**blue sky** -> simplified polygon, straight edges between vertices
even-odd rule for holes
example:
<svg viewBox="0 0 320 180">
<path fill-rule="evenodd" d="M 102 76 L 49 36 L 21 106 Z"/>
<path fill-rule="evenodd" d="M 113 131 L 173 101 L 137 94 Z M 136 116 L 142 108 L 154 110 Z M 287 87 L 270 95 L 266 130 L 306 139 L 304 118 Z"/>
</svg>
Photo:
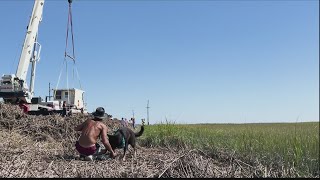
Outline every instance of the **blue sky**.
<svg viewBox="0 0 320 180">
<path fill-rule="evenodd" d="M 146 118 L 146 110 L 147 100 L 150 99 L 150 123 L 156 123 L 167 119 L 179 123 L 233 123 L 319 121 L 319 1 L 313 1 L 132 1 L 74 0 L 72 7 L 77 67 L 90 112 L 102 105 L 108 113 L 118 118 L 131 118 L 133 109 L 137 119 Z M 41 60 L 37 67 L 35 87 L 36 96 L 48 96 L 48 83 L 56 87 L 64 55 L 68 9 L 67 0 L 47 0 L 44 7 L 43 20 L 39 28 L 39 41 L 42 45 Z M 3 0 L 0 4 L 0 19 L 1 57 L 0 74 L 15 73 L 33 4 L 32 0 L 16 1 Z M 80 87 L 77 78 L 73 82 L 69 74 L 69 86 Z M 62 78 L 58 87 L 66 87 L 65 78 Z"/>
</svg>

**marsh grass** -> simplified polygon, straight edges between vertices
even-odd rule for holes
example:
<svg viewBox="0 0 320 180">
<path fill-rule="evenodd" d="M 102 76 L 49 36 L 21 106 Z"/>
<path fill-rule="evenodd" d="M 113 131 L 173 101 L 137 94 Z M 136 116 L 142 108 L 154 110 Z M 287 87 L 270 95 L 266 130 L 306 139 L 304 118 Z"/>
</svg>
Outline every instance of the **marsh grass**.
<svg viewBox="0 0 320 180">
<path fill-rule="evenodd" d="M 158 146 L 170 148 L 196 148 L 204 150 L 214 155 L 218 151 L 223 151 L 235 154 L 239 158 L 249 163 L 258 162 L 265 165 L 273 169 L 281 169 L 286 170 L 295 169 L 300 176 L 319 176 L 319 122 L 291 123 L 270 123 L 248 124 L 207 124 L 181 125 L 166 121 L 166 122 L 146 127 L 145 136 L 140 140 L 145 146 L 154 147 Z"/>
</svg>

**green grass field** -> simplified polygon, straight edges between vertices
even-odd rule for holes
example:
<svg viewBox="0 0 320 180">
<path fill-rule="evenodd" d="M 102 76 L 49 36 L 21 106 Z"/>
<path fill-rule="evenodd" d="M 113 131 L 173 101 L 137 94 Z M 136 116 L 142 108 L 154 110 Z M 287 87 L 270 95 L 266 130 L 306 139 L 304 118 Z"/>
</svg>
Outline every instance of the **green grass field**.
<svg viewBox="0 0 320 180">
<path fill-rule="evenodd" d="M 219 151 L 228 152 L 249 163 L 255 161 L 259 161 L 259 163 L 270 166 L 274 168 L 291 169 L 293 168 L 299 172 L 301 176 L 309 174 L 315 175 L 319 175 L 319 122 L 306 122 L 304 123 L 276 123 L 242 124 L 206 124 L 184 125 L 180 125 L 172 123 L 164 123 L 156 125 L 147 126 L 143 137 L 141 137 L 141 143 L 147 146 L 154 146 L 184 148 L 195 148 L 203 150 L 214 155 Z"/>
</svg>

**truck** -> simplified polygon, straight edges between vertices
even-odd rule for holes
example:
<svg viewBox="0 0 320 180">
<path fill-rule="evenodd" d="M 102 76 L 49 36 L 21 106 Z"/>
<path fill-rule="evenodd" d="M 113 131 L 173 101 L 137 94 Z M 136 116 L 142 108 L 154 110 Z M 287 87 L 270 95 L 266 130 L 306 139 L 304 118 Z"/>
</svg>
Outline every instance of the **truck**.
<svg viewBox="0 0 320 180">
<path fill-rule="evenodd" d="M 84 91 L 75 88 L 69 89 L 55 89 L 54 92 L 53 100 L 47 99 L 44 102 L 41 97 L 34 97 L 34 89 L 36 73 L 36 66 L 40 59 L 41 48 L 41 44 L 37 41 L 39 25 L 42 20 L 42 16 L 44 4 L 44 0 L 35 0 L 32 12 L 27 29 L 17 69 L 15 74 L 3 74 L 0 81 L 0 98 L 2 98 L 5 103 L 19 104 L 27 114 L 42 115 L 46 115 L 56 113 L 63 113 L 62 103 L 66 101 L 69 112 L 74 113 L 86 111 L 83 95 Z M 29 86 L 27 83 L 27 75 L 29 68 L 31 62 L 30 81 Z M 64 96 L 60 95 L 64 92 Z M 72 1 L 68 1 L 70 4 Z"/>
</svg>

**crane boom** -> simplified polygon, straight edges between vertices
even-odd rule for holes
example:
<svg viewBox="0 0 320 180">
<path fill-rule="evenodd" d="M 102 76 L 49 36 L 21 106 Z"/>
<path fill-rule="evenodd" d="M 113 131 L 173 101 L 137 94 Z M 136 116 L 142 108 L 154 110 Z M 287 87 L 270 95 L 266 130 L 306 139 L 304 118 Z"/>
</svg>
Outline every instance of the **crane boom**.
<svg viewBox="0 0 320 180">
<path fill-rule="evenodd" d="M 18 67 L 16 71 L 16 77 L 17 77 L 22 80 L 26 80 L 26 78 L 30 61 L 33 53 L 34 43 L 36 42 L 36 38 L 38 31 L 39 24 L 42 18 L 42 14 L 43 10 L 44 0 L 35 0 L 33 9 L 31 17 L 29 22 L 27 31 L 20 58 Z"/>
</svg>

